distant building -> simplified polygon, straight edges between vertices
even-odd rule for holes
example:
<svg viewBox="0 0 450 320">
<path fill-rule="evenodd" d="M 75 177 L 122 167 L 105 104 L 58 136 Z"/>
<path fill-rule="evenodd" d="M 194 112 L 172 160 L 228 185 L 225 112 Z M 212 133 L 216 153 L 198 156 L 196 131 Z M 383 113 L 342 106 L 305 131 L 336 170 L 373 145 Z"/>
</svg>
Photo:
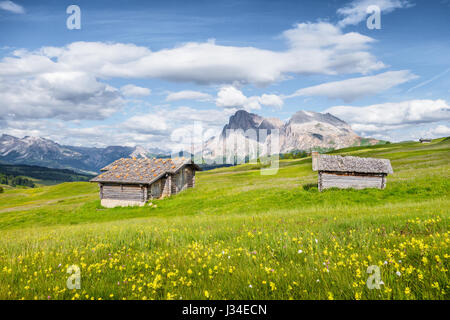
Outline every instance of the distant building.
<svg viewBox="0 0 450 320">
<path fill-rule="evenodd" d="M 195 183 L 195 172 L 201 169 L 189 159 L 182 158 L 168 159 L 134 159 L 122 158 L 101 169 L 102 173 L 89 181 L 98 183 L 100 188 L 100 197 L 102 206 L 109 207 L 143 205 L 150 199 L 158 199 L 176 194 L 188 188 L 194 187 Z"/>
<path fill-rule="evenodd" d="M 363 158 L 351 156 L 327 155 L 318 155 L 317 159 L 318 183 L 319 191 L 329 188 L 335 187 L 340 188 L 353 188 L 357 189 L 374 188 L 384 189 L 386 185 L 386 176 L 394 172 L 388 159 L 367 158 Z"/>
<path fill-rule="evenodd" d="M 419 142 L 424 143 L 431 143 L 432 141 L 432 139 L 426 138 L 421 138 L 420 137 Z"/>
</svg>

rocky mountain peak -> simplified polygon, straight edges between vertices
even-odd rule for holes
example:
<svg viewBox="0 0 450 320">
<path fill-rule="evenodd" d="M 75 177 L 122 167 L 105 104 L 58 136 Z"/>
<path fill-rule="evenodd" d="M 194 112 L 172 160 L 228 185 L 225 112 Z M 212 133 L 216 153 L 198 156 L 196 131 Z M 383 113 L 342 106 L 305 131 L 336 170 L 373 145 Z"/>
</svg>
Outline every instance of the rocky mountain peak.
<svg viewBox="0 0 450 320">
<path fill-rule="evenodd" d="M 138 145 L 138 146 L 135 147 L 133 151 L 130 155 L 130 157 L 143 158 L 148 158 L 148 156 L 149 152 L 143 147 Z"/>
<path fill-rule="evenodd" d="M 248 129 L 254 129 L 258 128 L 260 124 L 264 119 L 258 115 L 251 113 L 248 112 L 244 110 L 238 110 L 235 114 L 230 117 L 229 122 L 224 128 L 224 130 L 229 129 L 243 129 L 244 131 Z"/>
<path fill-rule="evenodd" d="M 280 119 L 276 118 L 266 118 L 260 123 L 259 128 L 260 129 L 268 129 L 266 130 L 274 129 L 278 129 L 282 128 L 284 124 Z"/>
<path fill-rule="evenodd" d="M 11 135 L 6 134 L 2 134 L 0 138 L 1 140 L 6 139 L 18 139 L 18 138 Z"/>
<path fill-rule="evenodd" d="M 29 145 L 52 146 L 59 146 L 57 143 L 51 140 L 40 137 L 34 136 L 26 136 L 23 138 L 19 140 Z"/>
<path fill-rule="evenodd" d="M 294 150 L 310 150 L 314 148 L 333 149 L 337 149 L 360 144 L 362 140 L 351 128 L 347 123 L 329 113 L 320 113 L 312 111 L 306 111 L 302 110 L 297 112 L 285 123 L 276 118 L 264 118 L 259 115 L 240 110 L 230 117 L 228 124 L 224 126 L 222 133 L 219 137 L 215 137 L 207 141 L 206 146 L 206 153 L 212 157 L 221 157 L 227 144 L 227 139 L 234 139 L 243 133 L 235 132 L 230 137 L 226 136 L 226 129 L 242 129 L 244 132 L 249 129 L 268 129 L 266 141 L 259 141 L 259 133 L 256 140 L 250 136 L 241 137 L 247 141 L 245 144 L 262 150 L 269 150 L 263 145 L 268 145 L 272 139 L 273 129 L 279 129 L 279 152 L 284 153 L 290 152 Z M 243 145 L 238 147 L 239 151 L 244 155 L 248 154 L 247 148 Z M 375 143 L 378 141 L 373 139 L 368 143 Z"/>
<path fill-rule="evenodd" d="M 347 123 L 329 113 L 320 113 L 312 111 L 306 111 L 302 110 L 297 112 L 291 117 L 291 118 L 289 122 L 292 123 L 300 124 L 312 122 L 319 122 L 326 123 L 330 124 L 334 126 L 347 126 Z"/>
<path fill-rule="evenodd" d="M 7 134 L 2 134 L 0 137 L 0 145 L 2 144 L 6 144 L 15 142 L 19 140 L 18 138 Z"/>
</svg>

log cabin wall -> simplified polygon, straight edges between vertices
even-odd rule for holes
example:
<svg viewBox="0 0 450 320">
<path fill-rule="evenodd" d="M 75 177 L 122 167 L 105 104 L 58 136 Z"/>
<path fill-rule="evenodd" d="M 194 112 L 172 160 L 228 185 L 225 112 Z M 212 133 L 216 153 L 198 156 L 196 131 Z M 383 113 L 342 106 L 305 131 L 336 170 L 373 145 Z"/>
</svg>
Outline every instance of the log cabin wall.
<svg viewBox="0 0 450 320">
<path fill-rule="evenodd" d="M 191 186 L 192 186 L 192 169 L 188 167 L 180 169 L 176 174 L 172 176 L 172 194 L 176 194 L 186 189 Z"/>
<path fill-rule="evenodd" d="M 183 170 L 179 170 L 177 173 L 171 176 L 172 181 L 171 186 L 172 187 L 171 194 L 174 195 L 181 191 L 183 186 L 182 185 L 182 174 Z"/>
<path fill-rule="evenodd" d="M 162 182 L 163 181 L 160 180 L 156 181 L 148 187 L 148 199 L 157 199 L 161 197 L 161 188 Z"/>
<path fill-rule="evenodd" d="M 354 173 L 334 172 L 324 172 L 320 171 L 319 174 L 318 187 L 320 191 L 325 189 L 334 187 L 343 189 L 346 188 L 362 189 L 367 188 L 373 188 L 384 189 L 386 183 L 385 174 L 358 174 Z"/>
<path fill-rule="evenodd" d="M 171 186 L 171 194 L 174 195 L 178 193 L 179 189 L 179 185 L 180 175 L 181 177 L 180 171 L 174 175 L 171 176 L 172 181 Z"/>
<path fill-rule="evenodd" d="M 322 172 L 319 171 L 318 176 L 318 190 L 321 191 L 323 190 L 322 181 Z"/>
<path fill-rule="evenodd" d="M 193 188 L 195 185 L 195 170 L 189 167 L 186 168 L 186 173 L 187 187 L 189 188 Z"/>
<path fill-rule="evenodd" d="M 143 194 L 143 187 L 136 185 L 122 185 L 108 184 L 104 184 L 101 188 L 102 194 L 102 199 L 128 200 L 131 201 L 144 201 L 145 198 Z"/>
<path fill-rule="evenodd" d="M 147 202 L 148 198 L 148 192 L 149 188 L 148 185 L 143 185 L 141 186 L 142 194 L 142 198 L 144 202 Z"/>
</svg>

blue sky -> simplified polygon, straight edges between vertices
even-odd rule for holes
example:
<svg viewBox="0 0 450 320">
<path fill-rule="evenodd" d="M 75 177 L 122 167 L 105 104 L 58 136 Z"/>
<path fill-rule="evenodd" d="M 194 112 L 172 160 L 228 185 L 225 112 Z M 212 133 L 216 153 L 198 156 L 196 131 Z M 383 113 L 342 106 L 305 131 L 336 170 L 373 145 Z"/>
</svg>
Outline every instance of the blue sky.
<svg viewBox="0 0 450 320">
<path fill-rule="evenodd" d="M 35 135 L 49 138 L 64 144 L 89 145 L 139 145 L 169 149 L 175 132 L 200 121 L 209 135 L 216 133 L 236 109 L 244 109 L 268 117 L 276 117 L 285 120 L 298 110 L 328 111 L 345 120 L 361 135 L 394 141 L 450 135 L 450 1 L 376 0 L 334 1 L 107 1 L 0 1 L 0 132 L 18 136 Z M 81 30 L 69 30 L 66 26 L 66 8 L 73 3 L 81 8 Z M 367 29 L 365 9 L 370 5 L 378 5 L 381 10 L 381 29 Z"/>
</svg>

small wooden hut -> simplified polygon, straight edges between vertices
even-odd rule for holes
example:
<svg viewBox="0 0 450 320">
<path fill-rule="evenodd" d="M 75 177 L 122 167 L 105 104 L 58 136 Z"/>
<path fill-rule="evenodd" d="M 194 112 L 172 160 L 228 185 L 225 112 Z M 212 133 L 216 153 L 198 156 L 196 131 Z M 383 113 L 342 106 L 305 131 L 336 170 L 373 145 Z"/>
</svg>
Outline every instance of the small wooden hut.
<svg viewBox="0 0 450 320">
<path fill-rule="evenodd" d="M 189 159 L 182 158 L 168 159 L 134 159 L 122 158 L 101 169 L 102 173 L 89 181 L 98 183 L 100 188 L 100 197 L 102 206 L 108 207 L 144 205 L 149 200 L 162 198 L 176 194 L 188 188 L 194 187 L 195 183 L 195 172 L 202 169 Z"/>
<path fill-rule="evenodd" d="M 357 189 L 374 188 L 384 189 L 386 185 L 386 175 L 394 173 L 389 159 L 365 158 L 351 156 L 327 155 L 317 155 L 318 187 L 320 192 L 325 189 L 334 187 L 341 188 L 353 188 Z"/>
</svg>

